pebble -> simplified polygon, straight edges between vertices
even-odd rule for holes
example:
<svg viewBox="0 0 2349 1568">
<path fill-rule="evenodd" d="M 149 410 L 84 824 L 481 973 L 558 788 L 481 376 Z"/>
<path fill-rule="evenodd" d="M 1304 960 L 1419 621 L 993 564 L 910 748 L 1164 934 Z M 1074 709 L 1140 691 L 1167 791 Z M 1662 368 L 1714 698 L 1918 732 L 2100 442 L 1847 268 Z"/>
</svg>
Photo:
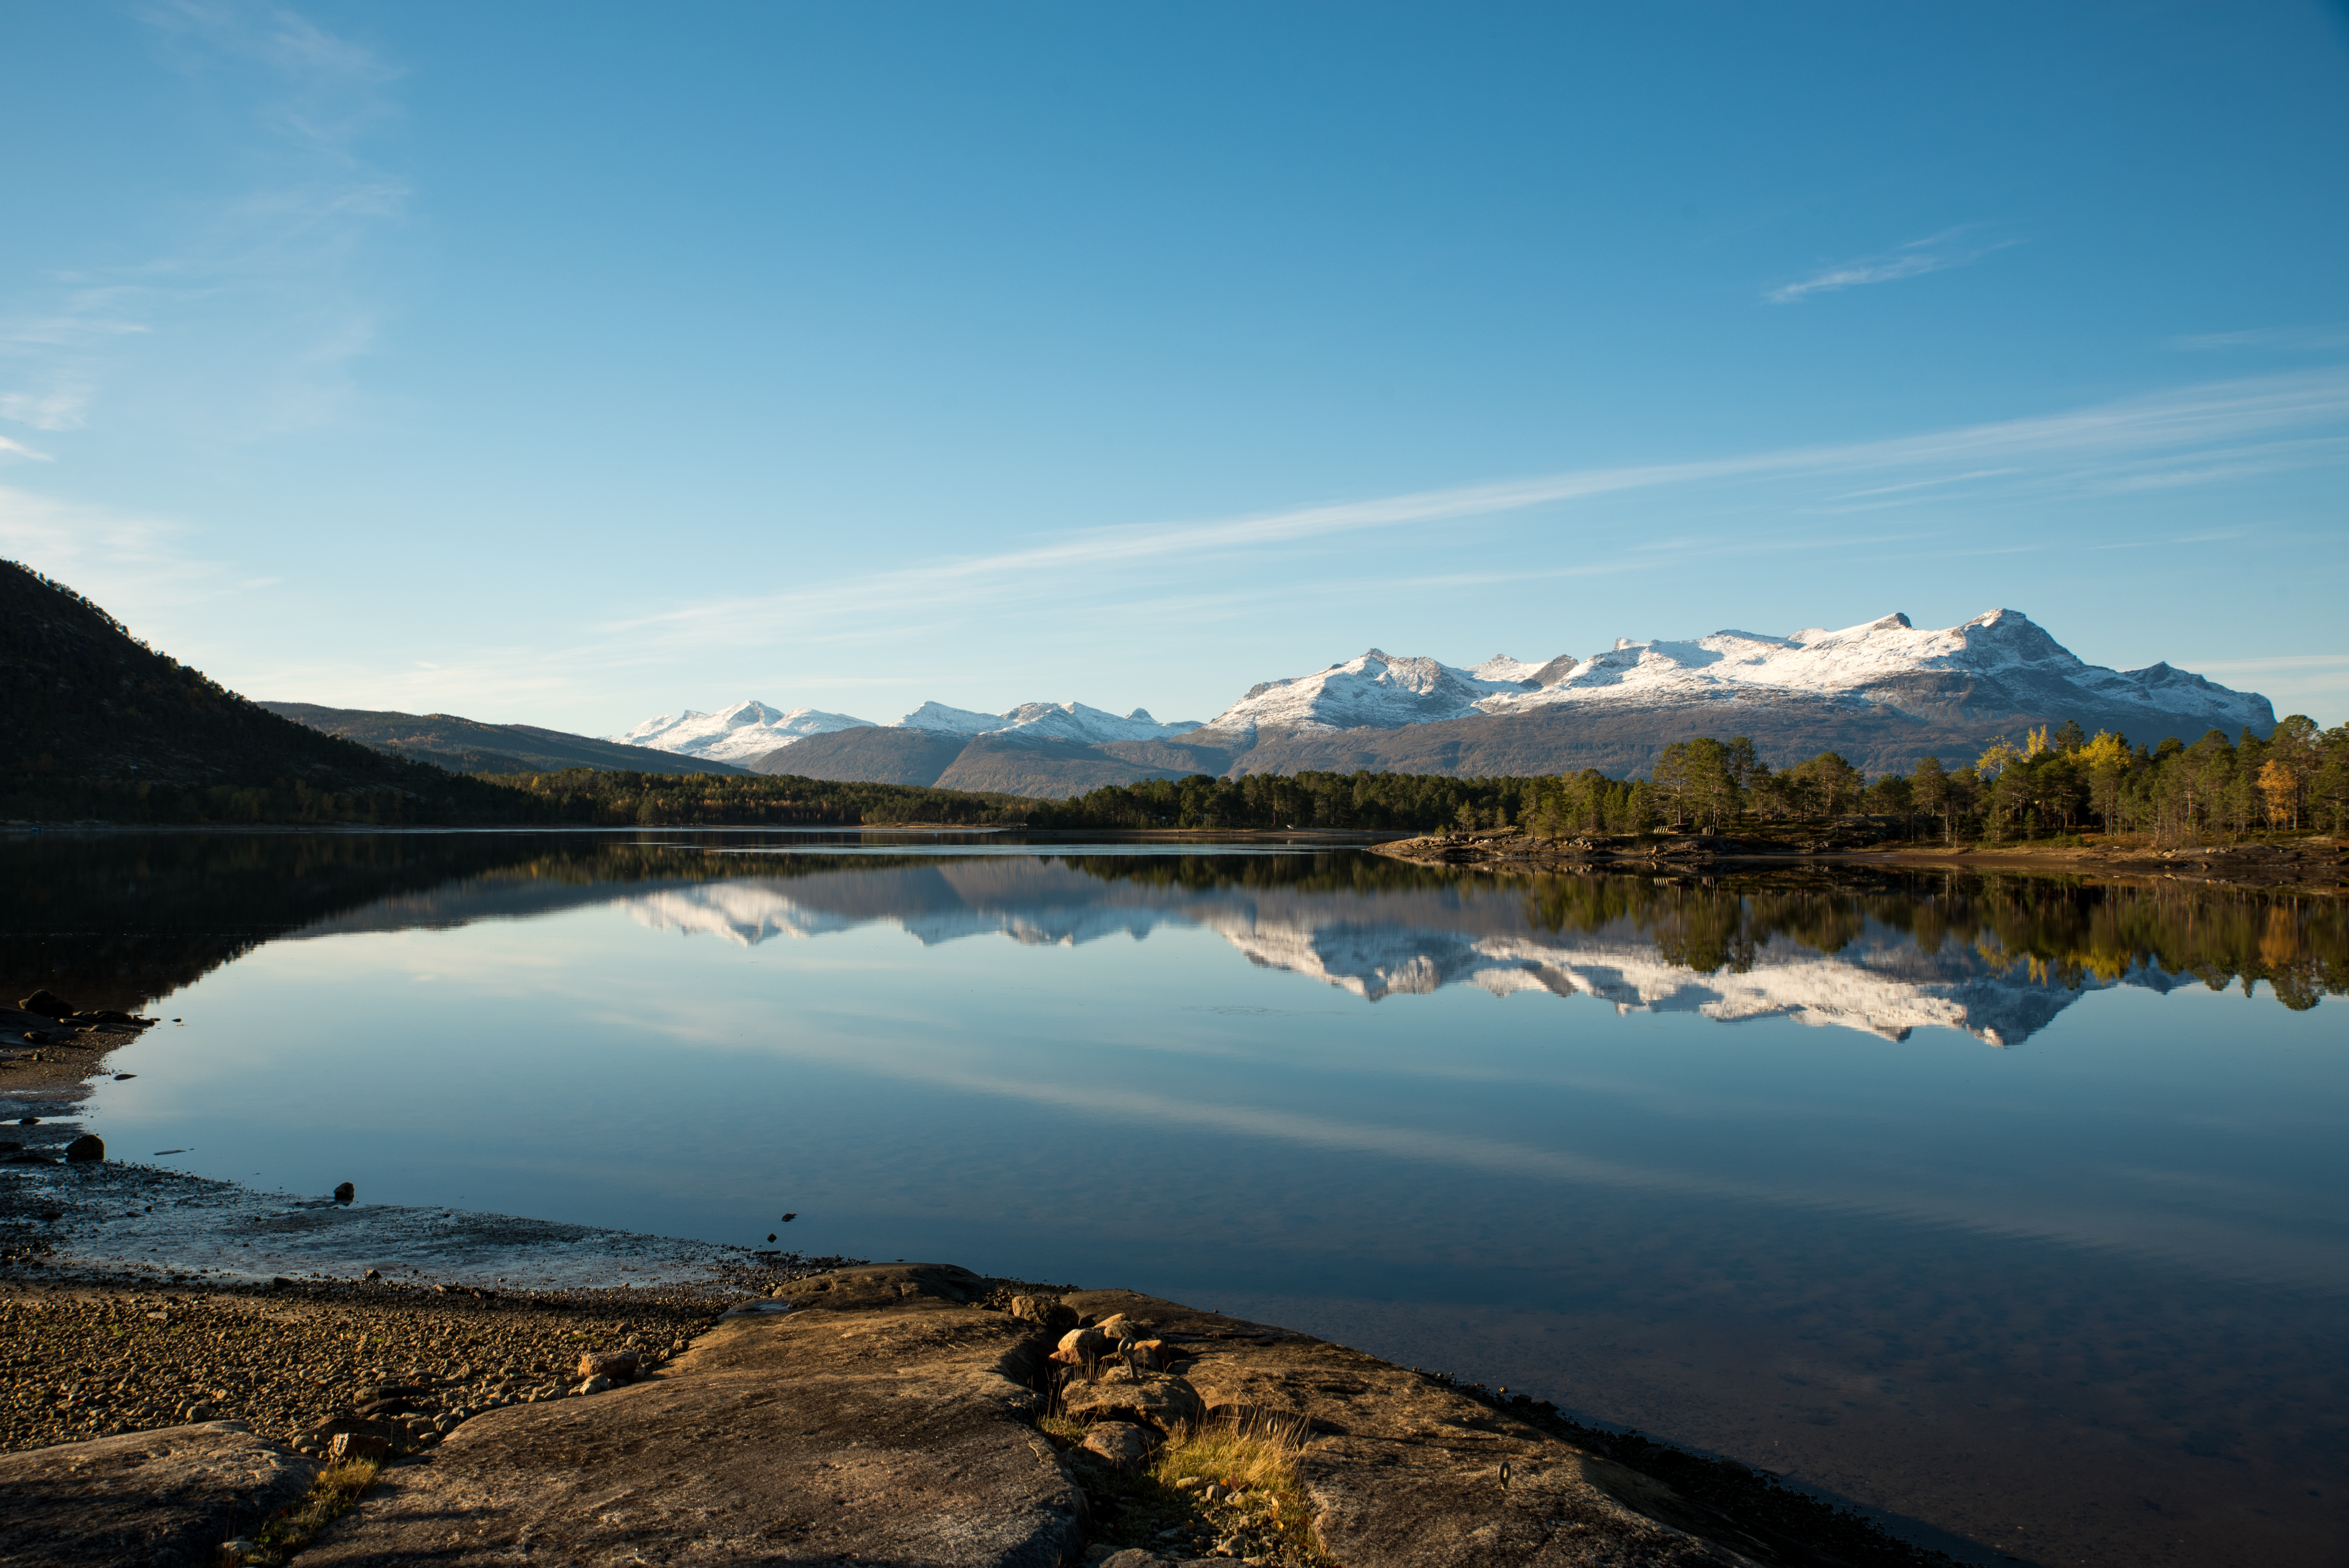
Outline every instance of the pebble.
<svg viewBox="0 0 2349 1568">
<path fill-rule="evenodd" d="M 693 1289 L 508 1293 L 492 1300 L 345 1285 L 309 1298 L 285 1290 L 212 1293 L 104 1284 L 36 1285 L 0 1284 L 0 1360 L 15 1364 L 0 1382 L 0 1450 L 16 1451 L 182 1423 L 191 1406 L 281 1442 L 306 1437 L 331 1417 L 373 1398 L 408 1398 L 416 1410 L 390 1420 L 430 1432 L 445 1408 L 486 1408 L 529 1389 L 542 1398 L 562 1391 L 554 1380 L 586 1351 L 638 1347 L 652 1361 L 708 1325 L 724 1301 Z"/>
</svg>

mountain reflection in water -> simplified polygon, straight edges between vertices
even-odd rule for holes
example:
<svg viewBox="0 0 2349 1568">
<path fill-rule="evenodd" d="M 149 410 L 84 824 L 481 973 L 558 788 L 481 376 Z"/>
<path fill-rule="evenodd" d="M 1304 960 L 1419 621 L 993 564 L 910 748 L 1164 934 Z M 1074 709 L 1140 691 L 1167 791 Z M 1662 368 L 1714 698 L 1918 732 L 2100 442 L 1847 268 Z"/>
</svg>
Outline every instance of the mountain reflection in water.
<svg viewBox="0 0 2349 1568">
<path fill-rule="evenodd" d="M 1214 931 L 1253 964 L 1306 975 L 1371 1001 L 1468 984 L 1500 996 L 1530 990 L 1599 999 L 1620 1011 L 1692 1012 L 1723 1023 L 1777 1016 L 1903 1039 L 1917 1027 L 1957 1028 L 1997 1047 L 2023 1042 L 2088 991 L 2265 981 L 2288 1007 L 2342 991 L 2349 934 L 2333 903 L 2125 886 L 2092 888 L 2034 877 L 1885 873 L 1794 873 L 1698 882 L 1603 873 L 1512 880 L 1386 861 L 1354 851 L 1239 856 L 988 855 L 713 854 L 631 844 L 530 858 L 303 923 L 287 936 L 446 926 L 616 902 L 641 923 L 750 945 L 888 924 L 926 944 L 994 934 L 1025 944 L 1077 944 L 1181 923 Z"/>
</svg>

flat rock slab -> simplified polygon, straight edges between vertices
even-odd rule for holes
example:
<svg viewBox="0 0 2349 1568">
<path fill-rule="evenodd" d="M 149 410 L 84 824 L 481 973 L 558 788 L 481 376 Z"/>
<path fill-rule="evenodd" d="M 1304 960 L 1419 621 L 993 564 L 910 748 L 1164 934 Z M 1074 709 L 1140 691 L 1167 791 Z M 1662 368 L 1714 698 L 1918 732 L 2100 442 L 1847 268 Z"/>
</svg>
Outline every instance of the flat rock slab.
<svg viewBox="0 0 2349 1568">
<path fill-rule="evenodd" d="M 605 1394 L 504 1408 L 467 1422 L 429 1457 L 387 1469 L 377 1491 L 303 1555 L 305 1568 L 541 1563 L 836 1563 L 853 1561 L 952 1568 L 1048 1568 L 1074 1558 L 1082 1541 L 1082 1496 L 1034 1425 L 1046 1349 L 1033 1326 L 968 1305 L 976 1276 L 946 1266 L 916 1264 L 845 1270 L 792 1297 L 792 1309 L 733 1312 L 653 1378 Z"/>
<path fill-rule="evenodd" d="M 1096 1321 L 1120 1312 L 1180 1346 L 1191 1357 L 1177 1368 L 1209 1417 L 1285 1424 L 1304 1430 L 1308 1443 L 1299 1466 L 1323 1548 L 1347 1568 L 1561 1568 L 1588 1564 L 1676 1568 L 1745 1563 L 1772 1553 L 1714 1511 L 1683 1499 L 1662 1484 L 1389 1363 L 1324 1341 L 1123 1291 L 1068 1295 L 1064 1304 Z"/>
<path fill-rule="evenodd" d="M 0 1564 L 39 1568 L 212 1568 L 223 1542 L 253 1530 L 305 1493 L 318 1466 L 230 1422 L 182 1426 L 0 1455 Z"/>
</svg>

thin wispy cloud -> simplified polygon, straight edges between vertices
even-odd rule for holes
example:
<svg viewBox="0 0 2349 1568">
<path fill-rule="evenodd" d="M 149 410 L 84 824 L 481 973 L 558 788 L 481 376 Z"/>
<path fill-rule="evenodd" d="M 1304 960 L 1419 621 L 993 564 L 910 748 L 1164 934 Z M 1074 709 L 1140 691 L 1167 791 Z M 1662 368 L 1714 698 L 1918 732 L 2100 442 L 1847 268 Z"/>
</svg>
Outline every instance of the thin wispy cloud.
<svg viewBox="0 0 2349 1568">
<path fill-rule="evenodd" d="M 2209 660 L 2198 662 L 2193 667 L 2199 671 L 2216 671 L 2242 674 L 2247 673 L 2336 667 L 2349 665 L 2349 653 L 2337 653 L 2271 656 L 2249 659 Z"/>
<path fill-rule="evenodd" d="M 37 450 L 8 438 L 0 437 L 0 458 L 46 462 L 54 460 L 50 455 Z"/>
<path fill-rule="evenodd" d="M 2290 351 L 2320 351 L 2349 347 L 2349 323 L 2314 325 L 2274 327 L 2180 336 L 2168 340 L 2170 348 L 2192 352 L 2206 352 L 2241 348 L 2258 348 Z"/>
<path fill-rule="evenodd" d="M 1968 243 L 1961 241 L 1969 227 L 1961 227 L 1906 243 L 1882 253 L 1833 264 L 1809 277 L 1766 291 L 1762 297 L 1773 304 L 1795 304 L 1816 294 L 1916 277 L 1966 265 L 1995 252 L 2021 242 L 2013 240 Z"/>
<path fill-rule="evenodd" d="M 169 428 L 156 432 L 241 441 L 336 420 L 357 397 L 352 366 L 372 343 L 378 310 L 368 278 L 374 253 L 404 219 L 411 195 L 407 180 L 367 161 L 367 136 L 398 119 L 396 65 L 289 8 L 170 0 L 140 12 L 167 64 L 190 79 L 219 85 L 250 106 L 248 142 L 209 196 L 184 196 L 171 207 L 164 244 L 137 261 L 91 264 L 74 255 L 47 255 L 0 301 L 0 418 L 49 431 L 82 428 L 108 388 L 142 391 L 109 407 L 135 407 Z"/>
<path fill-rule="evenodd" d="M 1191 571 L 1224 571 L 1247 558 L 1348 537 L 1373 538 L 1412 527 L 1586 505 L 1635 493 L 1898 475 L 1908 471 L 1920 488 L 1966 480 L 1989 485 L 1991 469 L 2028 493 L 2114 488 L 2127 475 L 2168 473 L 2189 457 L 2207 466 L 2269 447 L 2278 434 L 2300 427 L 2349 420 L 2349 369 L 2208 385 L 2052 415 L 1855 444 L 1805 447 L 1681 463 L 1579 469 L 1533 478 L 1311 505 L 1228 519 L 1128 525 L 1088 530 L 1009 550 L 802 586 L 781 593 L 732 596 L 608 623 L 596 629 L 642 642 L 701 645 L 712 638 L 768 642 L 785 625 L 795 641 L 822 636 L 829 624 L 918 624 L 943 612 L 976 615 L 1039 601 L 1065 602 L 1076 583 L 1101 593 L 1125 571 L 1180 558 Z M 2297 451 L 2290 463 L 2340 459 L 2329 442 L 2325 452 Z M 1630 539 L 1609 554 L 1629 556 L 1643 540 Z M 1750 521 L 1740 526 L 1740 542 L 1754 539 Z M 1585 572 L 1601 563 L 1586 558 L 1574 564 Z"/>
</svg>

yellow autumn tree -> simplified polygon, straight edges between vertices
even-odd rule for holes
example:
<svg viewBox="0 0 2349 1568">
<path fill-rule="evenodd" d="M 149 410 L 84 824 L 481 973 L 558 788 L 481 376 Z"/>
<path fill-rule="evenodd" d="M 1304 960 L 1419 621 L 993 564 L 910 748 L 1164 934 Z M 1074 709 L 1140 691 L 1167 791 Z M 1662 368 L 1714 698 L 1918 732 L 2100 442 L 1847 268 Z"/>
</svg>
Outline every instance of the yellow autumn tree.
<svg viewBox="0 0 2349 1568">
<path fill-rule="evenodd" d="M 1986 779 L 1993 778 L 2014 762 L 2024 760 L 2030 753 L 2022 752 L 2002 738 L 1994 742 L 1978 758 L 1974 766 L 1976 773 Z"/>
<path fill-rule="evenodd" d="M 2264 763 L 2258 775 L 2258 785 L 2265 799 L 2267 816 L 2271 826 L 2281 825 L 2297 829 L 2300 785 L 2292 769 L 2278 759 L 2271 758 Z"/>
<path fill-rule="evenodd" d="M 2077 757 L 2080 763 L 2092 769 L 2102 767 L 2116 769 L 2127 768 L 2130 759 L 2130 754 L 2124 738 L 2107 731 L 2099 730 L 2094 738 L 2080 748 Z"/>
</svg>

